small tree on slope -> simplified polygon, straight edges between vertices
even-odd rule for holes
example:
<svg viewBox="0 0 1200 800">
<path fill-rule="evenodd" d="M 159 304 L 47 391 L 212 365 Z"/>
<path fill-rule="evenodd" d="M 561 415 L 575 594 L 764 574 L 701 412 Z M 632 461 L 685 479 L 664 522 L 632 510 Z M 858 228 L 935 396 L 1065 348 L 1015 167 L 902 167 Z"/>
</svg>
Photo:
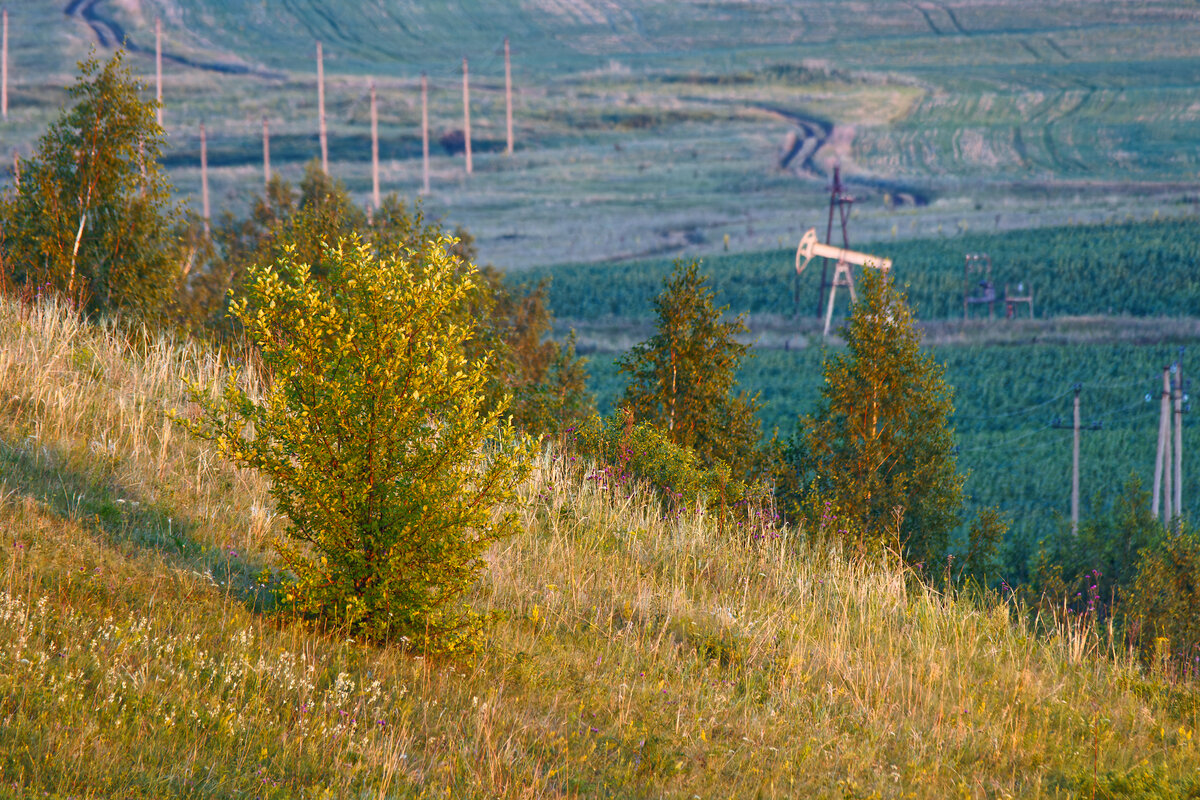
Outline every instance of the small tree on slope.
<svg viewBox="0 0 1200 800">
<path fill-rule="evenodd" d="M 875 270 L 865 270 L 860 299 L 843 331 L 848 351 L 826 359 L 820 405 L 815 416 L 802 418 L 786 455 L 793 497 L 816 530 L 836 520 L 843 535 L 870 548 L 896 543 L 883 541 L 889 533 L 897 537 L 906 557 L 914 561 L 940 558 L 947 549 L 949 532 L 958 524 L 963 500 L 963 477 L 957 473 L 951 425 L 952 392 L 944 380 L 944 369 L 922 350 L 911 312 L 902 294 Z"/>
<path fill-rule="evenodd" d="M 723 308 L 713 307 L 713 293 L 694 261 L 686 264 L 677 261 L 664 290 L 654 300 L 659 322 L 654 336 L 633 348 L 620 362 L 620 371 L 631 375 L 622 403 L 632 411 L 635 420 L 649 422 L 665 431 L 670 442 L 693 449 L 707 464 L 722 462 L 744 477 L 754 470 L 759 433 L 758 400 L 742 392 L 735 395 L 736 373 L 749 348 L 733 337 L 748 330 L 742 318 L 722 322 Z"/>
<path fill-rule="evenodd" d="M 240 465 L 256 468 L 273 478 L 273 499 L 292 524 L 276 546 L 294 580 L 286 590 L 299 610 L 347 625 L 373 638 L 407 637 L 419 646 L 451 650 L 470 638 L 478 618 L 462 605 L 462 597 L 476 577 L 486 547 L 514 530 L 515 518 L 499 511 L 528 469 L 529 444 L 504 419 L 506 400 L 491 405 L 484 392 L 491 366 L 488 356 L 471 360 L 463 350 L 476 325 L 462 310 L 471 297 L 478 274 L 448 253 L 445 241 L 412 258 L 380 259 L 363 243 L 326 250 L 323 259 L 330 280 L 318 284 L 306 265 L 282 259 L 273 267 L 252 267 L 247 276 L 245 298 L 234 302 L 233 310 L 273 378 L 265 397 L 255 401 L 231 379 L 219 402 L 208 402 L 200 386 L 191 386 L 192 396 L 206 408 L 202 418 L 188 424 L 194 434 L 215 442 L 222 453 Z"/>
<path fill-rule="evenodd" d="M 163 143 L 162 132 L 154 117 L 154 103 L 139 100 L 140 86 L 124 64 L 122 50 L 102 65 L 94 57 L 81 62 L 78 82 L 67 91 L 76 102 L 40 139 L 36 153 L 24 166 L 19 187 L 0 202 L 2 260 L 18 284 L 47 285 L 93 312 L 120 311 L 146 317 L 159 313 L 174 293 L 180 275 L 174 260 L 178 249 L 172 230 L 178 216 L 170 199 L 170 186 L 157 161 Z"/>
</svg>

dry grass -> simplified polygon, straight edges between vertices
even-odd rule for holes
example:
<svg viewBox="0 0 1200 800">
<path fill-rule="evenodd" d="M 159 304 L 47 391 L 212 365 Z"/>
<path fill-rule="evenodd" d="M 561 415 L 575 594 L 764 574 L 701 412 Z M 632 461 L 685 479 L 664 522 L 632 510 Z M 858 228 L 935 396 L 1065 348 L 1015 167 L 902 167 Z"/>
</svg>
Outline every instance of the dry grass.
<svg viewBox="0 0 1200 800">
<path fill-rule="evenodd" d="M 265 543 L 277 529 L 262 481 L 219 464 L 210 451 L 171 432 L 163 413 L 181 402 L 181 375 L 222 376 L 222 359 L 194 345 L 81 325 L 50 304 L 24 310 L 3 300 L 0 319 L 0 792 L 69 797 L 554 797 L 567 796 L 738 797 L 972 797 L 1171 794 L 1200 789 L 1196 694 L 1146 675 L 1091 630 L 1039 637 L 1004 603 L 983 607 L 920 587 L 898 569 L 867 565 L 804 544 L 793 530 L 751 547 L 721 536 L 702 516 L 664 520 L 645 498 L 606 491 L 568 460 L 547 453 L 524 489 L 525 531 L 495 549 L 474 600 L 496 614 L 487 649 L 471 663 L 433 662 L 390 648 L 370 647 L 260 611 L 252 577 L 271 559 Z"/>
</svg>

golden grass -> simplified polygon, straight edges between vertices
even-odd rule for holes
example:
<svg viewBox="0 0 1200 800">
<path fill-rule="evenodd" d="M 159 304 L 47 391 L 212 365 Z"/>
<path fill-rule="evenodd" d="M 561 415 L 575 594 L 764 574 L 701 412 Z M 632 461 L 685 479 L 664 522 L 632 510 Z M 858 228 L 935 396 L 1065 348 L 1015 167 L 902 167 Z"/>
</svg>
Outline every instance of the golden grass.
<svg viewBox="0 0 1200 800">
<path fill-rule="evenodd" d="M 791 529 L 752 547 L 722 536 L 704 516 L 663 519 L 648 498 L 604 489 L 569 459 L 547 452 L 523 490 L 524 531 L 494 549 L 473 601 L 496 615 L 486 650 L 470 663 L 426 660 L 395 648 L 367 646 L 257 610 L 254 576 L 272 558 L 264 543 L 278 530 L 262 480 L 221 465 L 209 450 L 170 431 L 164 411 L 182 404 L 181 376 L 217 379 L 226 373 L 221 357 L 196 345 L 80 324 L 49 303 L 26 309 L 0 300 L 0 793 L 85 797 L 903 797 L 1166 796 L 1200 788 L 1196 693 L 1149 676 L 1092 630 L 1036 637 L 1021 615 L 1002 603 L 984 605 L 941 595 L 916 583 L 900 569 L 857 562 L 806 544 Z"/>
</svg>

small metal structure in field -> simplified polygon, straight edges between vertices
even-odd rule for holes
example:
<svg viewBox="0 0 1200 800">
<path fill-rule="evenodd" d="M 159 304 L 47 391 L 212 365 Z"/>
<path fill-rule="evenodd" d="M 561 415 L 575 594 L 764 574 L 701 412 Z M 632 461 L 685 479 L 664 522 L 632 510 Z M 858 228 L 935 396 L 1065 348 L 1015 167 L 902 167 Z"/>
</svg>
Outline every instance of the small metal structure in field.
<svg viewBox="0 0 1200 800">
<path fill-rule="evenodd" d="M 964 259 L 963 320 L 969 319 L 969 306 L 987 304 L 989 320 L 993 318 L 994 307 L 997 297 L 995 286 L 992 279 L 992 264 L 988 253 L 966 253 Z M 979 294 L 972 294 L 973 285 L 979 290 Z"/>
<path fill-rule="evenodd" d="M 1011 291 L 1008 284 L 1005 285 L 1005 291 L 1004 300 L 1007 319 L 1014 319 L 1016 315 L 1016 306 L 1020 304 L 1024 304 L 1028 306 L 1030 319 L 1034 318 L 1033 292 L 1031 286 L 1027 289 L 1023 282 L 1017 284 L 1015 291 Z"/>
<path fill-rule="evenodd" d="M 840 178 L 840 164 L 834 162 L 833 167 L 833 174 L 830 186 L 830 199 L 826 241 L 831 244 L 835 210 L 840 222 L 843 248 L 848 250 L 850 246 L 848 235 L 848 220 L 856 198 L 848 193 Z M 834 282 L 830 283 L 828 275 L 829 262 L 827 258 L 822 264 L 822 275 L 816 310 L 816 316 L 820 317 L 825 300 L 825 293 L 827 289 L 832 293 L 836 291 L 836 269 Z"/>
</svg>

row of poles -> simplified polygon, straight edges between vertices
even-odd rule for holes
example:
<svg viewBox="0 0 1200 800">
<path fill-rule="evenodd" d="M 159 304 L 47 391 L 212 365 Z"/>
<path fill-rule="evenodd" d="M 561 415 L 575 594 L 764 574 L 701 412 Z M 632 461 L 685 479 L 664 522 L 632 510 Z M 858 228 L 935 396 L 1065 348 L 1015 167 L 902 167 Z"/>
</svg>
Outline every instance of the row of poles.
<svg viewBox="0 0 1200 800">
<path fill-rule="evenodd" d="M 322 170 L 329 175 L 328 137 L 325 104 L 325 86 L 322 42 L 316 41 L 316 54 L 318 97 L 318 117 Z M 381 205 L 381 195 L 379 171 L 378 110 L 375 83 L 372 79 L 369 83 L 372 165 L 372 207 L 377 210 Z M 430 162 L 428 96 L 428 79 L 426 74 L 421 74 L 421 118 L 423 168 L 422 193 L 430 193 Z M 463 107 L 465 171 L 470 175 L 473 171 L 468 58 L 462 58 L 462 97 Z M 509 39 L 504 38 L 506 140 L 506 155 L 512 155 L 514 146 L 511 60 Z M 210 211 L 207 172 L 207 147 L 205 125 L 200 122 L 200 148 L 203 220 L 207 232 L 210 218 Z M 162 86 L 162 39 L 161 20 L 156 18 L 156 92 L 158 121 L 161 127 L 163 121 Z M 264 116 L 262 125 L 264 185 L 269 184 L 271 174 L 269 120 Z"/>
<path fill-rule="evenodd" d="M 1165 527 L 1181 522 L 1183 514 L 1183 448 L 1182 425 L 1185 398 L 1182 374 L 1182 346 L 1179 360 L 1163 369 L 1160 420 L 1154 471 L 1151 508 L 1153 518 L 1162 520 Z M 1093 423 L 1085 429 L 1081 424 L 1080 399 L 1082 384 L 1076 383 L 1073 387 L 1073 460 L 1071 498 L 1071 534 L 1078 534 L 1080 498 L 1080 438 L 1082 430 L 1100 430 L 1100 423 Z M 1065 428 L 1069 426 L 1056 421 L 1050 427 Z"/>
<path fill-rule="evenodd" d="M 322 42 L 316 43 L 319 138 L 322 170 L 329 175 L 329 160 Z M 381 206 L 379 167 L 378 115 L 376 85 L 373 79 L 369 82 L 372 166 L 372 200 L 374 210 Z M 423 167 L 422 192 L 430 193 L 430 162 L 428 96 L 428 77 L 421 73 L 421 118 Z M 470 175 L 473 171 L 468 58 L 462 59 L 462 88 L 465 170 Z M 2 12 L 2 31 L 0 35 L 0 117 L 7 121 L 8 113 L 8 39 L 9 23 L 8 12 L 5 8 Z M 506 137 L 506 155 L 513 155 L 514 145 L 511 56 L 508 37 L 504 41 Z M 163 38 L 161 18 L 155 18 L 155 50 L 157 122 L 163 126 Z M 206 230 L 210 219 L 207 160 L 207 141 L 205 125 L 200 122 L 200 147 L 202 209 Z M 264 184 L 268 184 L 271 178 L 269 121 L 265 116 L 262 123 Z M 14 149 L 14 175 L 19 182 L 19 157 Z"/>
</svg>

